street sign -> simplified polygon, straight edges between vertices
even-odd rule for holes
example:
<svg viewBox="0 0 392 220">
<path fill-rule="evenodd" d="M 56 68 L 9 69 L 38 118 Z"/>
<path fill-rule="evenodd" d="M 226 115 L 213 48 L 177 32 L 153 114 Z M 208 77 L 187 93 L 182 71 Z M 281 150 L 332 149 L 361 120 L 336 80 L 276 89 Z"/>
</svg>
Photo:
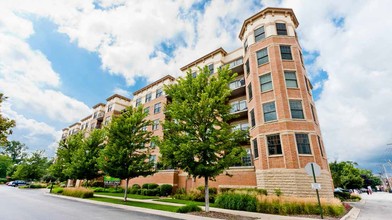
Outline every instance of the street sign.
<svg viewBox="0 0 392 220">
<path fill-rule="evenodd" d="M 305 169 L 307 173 L 309 176 L 313 176 L 312 165 L 313 164 L 314 175 L 317 176 L 319 176 L 321 173 L 321 169 L 319 165 L 313 162 L 308 163 L 305 167 Z"/>
<path fill-rule="evenodd" d="M 311 186 L 313 190 L 317 190 L 315 189 L 320 190 L 321 188 L 321 184 L 319 183 L 312 183 Z"/>
</svg>

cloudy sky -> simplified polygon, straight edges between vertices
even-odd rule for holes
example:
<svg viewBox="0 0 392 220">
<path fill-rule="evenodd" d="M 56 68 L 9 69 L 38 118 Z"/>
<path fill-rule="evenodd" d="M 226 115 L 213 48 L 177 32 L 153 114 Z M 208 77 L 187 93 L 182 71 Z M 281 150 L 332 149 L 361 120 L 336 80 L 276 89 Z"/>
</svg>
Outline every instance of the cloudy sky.
<svg viewBox="0 0 392 220">
<path fill-rule="evenodd" d="M 392 158 L 392 151 L 387 151 L 387 144 L 392 142 L 392 70 L 390 57 L 392 52 L 392 20 L 389 15 L 392 4 L 389 0 L 370 1 L 358 0 L 335 1 L 313 0 L 259 1 L 229 0 L 200 1 L 180 0 L 176 1 L 78 0 L 11 0 L 0 0 L 0 91 L 10 98 L 2 107 L 3 114 L 16 120 L 17 125 L 11 138 L 26 143 L 30 149 L 44 149 L 51 157 L 61 135 L 61 129 L 90 114 L 90 107 L 116 93 L 130 97 L 132 92 L 167 74 L 179 76 L 181 66 L 219 47 L 229 51 L 241 46 L 238 35 L 242 22 L 250 16 L 268 6 L 292 7 L 300 23 L 298 29 L 299 39 L 304 51 L 307 71 L 314 86 L 314 94 L 329 160 L 355 160 L 360 166 L 378 171 L 378 164 Z"/>
</svg>

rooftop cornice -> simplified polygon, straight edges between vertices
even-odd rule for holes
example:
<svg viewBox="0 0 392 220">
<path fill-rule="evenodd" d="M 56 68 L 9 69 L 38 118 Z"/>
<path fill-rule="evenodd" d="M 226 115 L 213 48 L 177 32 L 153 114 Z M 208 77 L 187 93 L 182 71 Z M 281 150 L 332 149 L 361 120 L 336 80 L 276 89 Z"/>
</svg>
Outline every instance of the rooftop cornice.
<svg viewBox="0 0 392 220">
<path fill-rule="evenodd" d="M 184 71 L 197 64 L 198 63 L 199 63 L 211 57 L 216 55 L 217 54 L 222 53 L 224 56 L 228 53 L 221 47 L 205 55 L 200 58 L 199 58 L 196 60 L 180 68 L 181 71 Z"/>
</svg>

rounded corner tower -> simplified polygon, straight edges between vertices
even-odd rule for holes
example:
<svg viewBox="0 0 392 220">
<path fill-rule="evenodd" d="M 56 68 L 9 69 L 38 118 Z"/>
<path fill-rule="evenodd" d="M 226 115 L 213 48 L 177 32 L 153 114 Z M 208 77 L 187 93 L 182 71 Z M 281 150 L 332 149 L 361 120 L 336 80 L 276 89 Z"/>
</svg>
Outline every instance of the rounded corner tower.
<svg viewBox="0 0 392 220">
<path fill-rule="evenodd" d="M 266 189 L 271 192 L 278 188 L 286 195 L 306 197 L 316 195 L 311 186 L 313 178 L 307 175 L 304 168 L 308 162 L 316 162 L 321 168 L 321 175 L 317 177 L 317 182 L 321 184 L 320 196 L 326 198 L 333 198 L 333 184 L 313 99 L 311 91 L 312 86 L 307 76 L 302 56 L 301 48 L 295 31 L 299 24 L 292 9 L 278 8 L 266 8 L 244 21 L 239 36 L 243 45 L 244 75 L 247 94 L 250 134 L 250 139 L 256 176 L 257 187 Z"/>
</svg>

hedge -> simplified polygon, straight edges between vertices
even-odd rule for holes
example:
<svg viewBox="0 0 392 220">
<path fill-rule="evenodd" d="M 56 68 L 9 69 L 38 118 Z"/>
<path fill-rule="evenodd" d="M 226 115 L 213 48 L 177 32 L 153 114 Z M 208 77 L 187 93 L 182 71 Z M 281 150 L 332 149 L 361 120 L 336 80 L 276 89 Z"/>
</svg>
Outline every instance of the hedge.
<svg viewBox="0 0 392 220">
<path fill-rule="evenodd" d="M 75 197 L 84 198 L 92 198 L 94 193 L 93 190 L 87 189 L 88 188 L 79 187 L 77 188 L 64 188 L 62 194 L 63 195 Z"/>
</svg>

